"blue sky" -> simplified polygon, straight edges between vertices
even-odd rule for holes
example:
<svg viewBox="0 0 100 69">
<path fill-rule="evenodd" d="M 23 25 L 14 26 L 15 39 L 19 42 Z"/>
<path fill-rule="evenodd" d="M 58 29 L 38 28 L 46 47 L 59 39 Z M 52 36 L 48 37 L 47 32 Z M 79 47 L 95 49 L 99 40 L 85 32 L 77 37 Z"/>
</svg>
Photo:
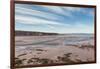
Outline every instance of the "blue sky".
<svg viewBox="0 0 100 69">
<path fill-rule="evenodd" d="M 61 6 L 51 6 L 37 5 L 21 4 L 15 4 L 15 30 L 31 31 L 46 32 L 61 33 L 94 33 L 94 8 L 89 8 L 71 7 L 67 6 L 69 7 Z"/>
</svg>

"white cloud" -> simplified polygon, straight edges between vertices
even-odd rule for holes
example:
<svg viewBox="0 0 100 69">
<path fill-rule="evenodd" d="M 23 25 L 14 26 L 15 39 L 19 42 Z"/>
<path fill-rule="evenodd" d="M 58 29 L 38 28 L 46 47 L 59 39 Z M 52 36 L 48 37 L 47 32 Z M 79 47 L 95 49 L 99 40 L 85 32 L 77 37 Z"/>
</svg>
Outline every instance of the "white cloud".
<svg viewBox="0 0 100 69">
<path fill-rule="evenodd" d="M 34 10 L 27 8 L 21 7 L 20 5 L 16 5 L 16 6 L 15 9 L 16 7 L 15 11 L 16 13 L 25 14 L 25 15 L 28 14 L 26 15 L 38 16 L 49 19 L 53 20 L 57 20 L 58 18 L 55 17 L 62 17 L 55 14 L 53 14 L 46 12 L 35 10 Z"/>
<path fill-rule="evenodd" d="M 38 25 L 49 25 L 50 27 L 53 26 L 51 27 L 56 26 L 69 26 L 69 24 L 66 24 L 66 25 L 59 22 L 47 20 L 39 18 L 27 16 L 17 15 L 16 14 L 15 19 L 16 24 L 17 22 L 25 24 Z"/>
<path fill-rule="evenodd" d="M 16 13 L 15 18 L 16 22 L 17 24 L 17 22 L 25 24 L 32 24 L 30 25 L 39 24 L 37 25 L 42 24 L 46 24 L 48 27 L 53 28 L 54 28 L 54 25 L 58 25 L 65 26 L 65 24 L 63 24 L 57 21 L 51 21 L 54 20 L 59 20 L 59 16 L 46 12 L 35 10 L 34 10 L 27 8 L 23 7 L 23 5 L 17 4 L 16 3 L 16 7 L 14 8 L 16 8 L 15 13 Z M 37 16 L 44 17 L 42 18 L 39 18 L 34 16 Z M 61 10 L 58 6 L 59 10 L 61 13 L 60 9 Z M 32 16 L 27 16 L 27 15 L 31 15 Z M 66 24 L 67 27 L 69 24 Z M 21 13 L 19 14 L 21 15 L 17 14 L 17 13 Z M 25 15 L 22 15 L 20 14 L 24 14 Z M 45 18 L 47 18 L 45 19 L 42 19 Z M 53 8 L 52 10 L 54 10 Z M 47 21 L 46 19 L 48 19 Z M 49 9 L 49 8 L 48 7 L 48 9 Z"/>
<path fill-rule="evenodd" d="M 15 19 L 16 21 L 20 21 L 21 23 L 28 24 L 51 24 L 60 25 L 60 23 L 52 21 L 50 21 L 38 18 L 34 17 L 23 16 L 17 15 L 16 14 Z"/>
<path fill-rule="evenodd" d="M 65 33 L 81 33 L 79 32 L 88 33 L 93 32 L 93 28 L 89 27 L 91 26 L 84 25 L 84 23 L 79 23 L 81 22 L 75 23 L 75 25 L 71 25 L 74 23 L 69 24 L 71 23 L 62 24 L 64 23 L 59 22 L 61 16 L 57 15 L 58 14 L 59 14 L 64 15 L 70 17 L 71 17 L 74 15 L 70 14 L 75 11 L 80 12 L 84 12 L 80 9 L 82 8 L 70 7 L 65 7 L 61 8 L 56 6 L 49 6 L 51 7 L 47 6 L 44 6 L 44 8 L 46 8 L 50 11 L 51 11 L 51 13 L 49 12 L 40 11 L 38 10 L 34 10 L 30 8 L 27 7 L 27 8 L 20 5 L 16 5 L 15 9 L 16 7 L 15 14 L 16 12 L 15 16 L 15 20 L 16 24 L 17 22 L 25 24 L 30 24 L 34 26 L 35 25 L 40 25 L 38 26 L 43 25 L 44 25 L 49 28 L 51 29 L 49 30 L 44 29 L 46 30 L 42 29 L 44 28 L 40 29 L 40 28 L 37 30 L 45 31 L 54 32 L 63 33 L 67 32 Z M 33 26 L 33 30 L 35 29 Z M 58 13 L 56 14 L 53 13 Z M 36 17 L 37 16 L 39 17 Z"/>
<path fill-rule="evenodd" d="M 55 13 L 60 14 L 65 16 L 72 17 L 72 14 L 68 11 L 67 10 L 65 11 L 61 8 L 63 7 L 55 6 L 44 6 L 42 7 L 46 8 L 53 13 Z"/>
</svg>

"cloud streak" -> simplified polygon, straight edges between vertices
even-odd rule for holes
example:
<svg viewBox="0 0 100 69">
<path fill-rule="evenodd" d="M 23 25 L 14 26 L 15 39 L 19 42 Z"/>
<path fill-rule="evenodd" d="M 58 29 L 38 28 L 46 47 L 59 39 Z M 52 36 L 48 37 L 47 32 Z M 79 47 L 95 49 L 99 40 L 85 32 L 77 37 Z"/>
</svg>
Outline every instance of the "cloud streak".
<svg viewBox="0 0 100 69">
<path fill-rule="evenodd" d="M 32 5 L 20 4 L 16 4 L 15 7 L 15 22 L 16 24 L 15 29 L 18 30 L 27 30 L 28 27 L 28 31 L 35 31 L 50 32 L 65 33 L 74 33 L 72 32 L 76 33 L 74 32 L 79 33 L 90 33 L 92 32 L 93 34 L 93 16 L 90 16 L 95 14 L 91 14 L 94 12 L 94 10 L 90 8 L 86 8 L 72 7 L 68 7 L 52 6 L 48 6 L 40 5 L 42 6 L 36 5 Z M 30 28 L 29 25 L 34 26 Z M 24 27 L 19 27 L 22 25 Z M 76 31 L 79 30 L 81 31 Z"/>
</svg>

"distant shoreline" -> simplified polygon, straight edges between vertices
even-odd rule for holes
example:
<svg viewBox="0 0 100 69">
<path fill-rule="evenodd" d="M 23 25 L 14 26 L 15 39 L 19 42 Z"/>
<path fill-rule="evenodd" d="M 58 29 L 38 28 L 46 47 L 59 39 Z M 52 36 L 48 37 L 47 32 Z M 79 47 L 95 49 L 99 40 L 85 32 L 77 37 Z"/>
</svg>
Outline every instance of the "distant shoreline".
<svg viewBox="0 0 100 69">
<path fill-rule="evenodd" d="M 36 36 L 49 35 L 58 35 L 58 33 L 51 33 L 41 32 L 37 32 L 25 31 L 15 31 L 15 36 Z"/>
<path fill-rule="evenodd" d="M 76 35 L 95 35 L 92 33 L 65 33 L 67 34 L 63 33 L 65 34 L 60 33 L 56 33 L 46 32 L 42 32 L 30 31 L 25 31 L 19 30 L 15 30 L 15 36 L 37 36 L 50 35 L 67 35 L 71 34 Z"/>
</svg>

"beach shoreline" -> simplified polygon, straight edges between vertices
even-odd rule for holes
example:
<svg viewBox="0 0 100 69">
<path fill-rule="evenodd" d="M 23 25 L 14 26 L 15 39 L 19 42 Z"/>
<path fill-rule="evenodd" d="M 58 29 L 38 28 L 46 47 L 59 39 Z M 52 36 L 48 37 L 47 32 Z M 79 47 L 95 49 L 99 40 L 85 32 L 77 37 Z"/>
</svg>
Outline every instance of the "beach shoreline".
<svg viewBox="0 0 100 69">
<path fill-rule="evenodd" d="M 16 47 L 15 45 L 15 61 L 16 65 L 15 63 L 16 66 L 25 65 L 36 65 L 47 64 L 64 63 L 68 64 L 75 63 L 92 62 L 95 61 L 94 52 L 95 54 L 94 47 L 95 49 L 93 42 L 93 38 L 89 40 L 85 39 L 87 40 L 83 40 L 83 37 L 79 39 L 79 37 L 76 38 L 76 35 L 75 37 L 73 36 L 74 37 L 71 36 L 67 37 L 69 36 L 64 37 L 66 36 L 58 36 L 60 37 L 56 36 L 57 37 L 53 36 L 22 36 L 24 37 L 20 36 L 22 37 L 17 36 L 15 39 L 16 42 L 15 43 Z M 70 38 L 72 42 L 73 41 L 73 46 L 72 44 L 68 44 L 65 42 L 64 44 L 64 42 L 67 38 L 68 42 Z M 81 42 L 78 42 L 78 43 L 73 40 L 71 39 L 76 39 L 76 41 L 78 40 Z M 76 46 L 75 44 L 76 42 Z"/>
</svg>

